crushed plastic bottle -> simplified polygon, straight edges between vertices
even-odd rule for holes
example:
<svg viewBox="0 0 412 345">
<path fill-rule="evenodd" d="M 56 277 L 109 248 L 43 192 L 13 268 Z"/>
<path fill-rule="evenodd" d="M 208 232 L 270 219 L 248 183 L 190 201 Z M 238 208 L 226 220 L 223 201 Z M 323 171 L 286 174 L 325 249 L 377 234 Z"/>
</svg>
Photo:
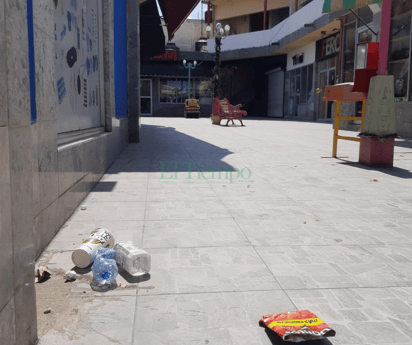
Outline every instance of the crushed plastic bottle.
<svg viewBox="0 0 412 345">
<path fill-rule="evenodd" d="M 90 255 L 91 259 L 91 261 L 95 261 L 97 256 L 99 255 L 103 258 L 108 259 L 115 260 L 116 256 L 116 252 L 114 249 L 106 248 L 100 248 L 98 249 Z"/>
<path fill-rule="evenodd" d="M 98 255 L 95 260 L 92 266 L 93 277 L 96 282 L 100 284 L 111 284 L 115 281 L 118 274 L 118 269 L 115 260 L 111 259 L 107 259 L 99 255 Z"/>
<path fill-rule="evenodd" d="M 117 284 L 116 280 L 114 280 L 111 282 L 107 284 L 103 284 L 99 283 L 94 279 L 93 279 L 90 285 L 93 291 L 100 292 L 107 292 L 107 291 L 116 289 L 118 285 Z"/>
<path fill-rule="evenodd" d="M 130 274 L 136 277 L 146 274 L 150 271 L 151 265 L 151 259 L 150 255 L 144 250 L 136 246 L 131 242 L 125 242 L 123 243 L 117 243 L 113 249 L 117 252 L 116 257 L 116 262 L 124 269 Z"/>
</svg>

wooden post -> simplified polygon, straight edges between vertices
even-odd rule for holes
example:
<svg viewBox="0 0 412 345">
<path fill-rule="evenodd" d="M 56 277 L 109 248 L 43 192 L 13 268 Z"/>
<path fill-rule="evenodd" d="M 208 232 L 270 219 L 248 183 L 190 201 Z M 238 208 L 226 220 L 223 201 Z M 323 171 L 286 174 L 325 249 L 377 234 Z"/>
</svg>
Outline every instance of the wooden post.
<svg viewBox="0 0 412 345">
<path fill-rule="evenodd" d="M 335 101 L 335 105 L 334 124 L 334 129 L 333 148 L 333 152 L 332 157 L 336 158 L 337 156 L 337 152 L 338 136 L 338 132 L 340 123 L 339 119 L 340 111 L 340 101 Z"/>
</svg>

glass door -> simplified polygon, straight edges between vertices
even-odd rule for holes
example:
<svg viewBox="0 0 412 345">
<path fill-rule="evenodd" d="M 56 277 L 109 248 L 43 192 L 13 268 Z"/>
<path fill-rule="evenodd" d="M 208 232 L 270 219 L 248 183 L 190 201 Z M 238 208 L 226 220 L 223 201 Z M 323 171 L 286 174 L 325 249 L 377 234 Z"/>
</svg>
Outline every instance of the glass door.
<svg viewBox="0 0 412 345">
<path fill-rule="evenodd" d="M 152 80 L 150 79 L 141 79 L 140 85 L 141 107 L 141 114 L 144 115 L 152 115 Z"/>
<path fill-rule="evenodd" d="M 318 88 L 323 91 L 318 99 L 318 114 L 317 119 L 320 121 L 329 121 L 332 119 L 334 111 L 334 102 L 323 102 L 322 98 L 323 92 L 326 86 L 331 85 L 335 85 L 336 81 L 336 57 L 330 59 L 319 62 L 319 77 Z"/>
<path fill-rule="evenodd" d="M 325 120 L 326 116 L 326 103 L 329 103 L 327 102 L 323 102 L 322 99 L 322 93 L 321 93 L 319 98 L 318 105 L 318 120 Z M 323 91 L 324 91 L 326 85 L 328 85 L 328 72 L 327 70 L 325 71 L 321 71 L 319 74 L 319 86 L 318 88 Z"/>
<path fill-rule="evenodd" d="M 336 80 L 336 71 L 334 66 L 333 69 L 328 70 L 328 85 L 334 85 Z M 326 119 L 329 120 L 331 119 L 334 112 L 334 102 L 326 102 L 327 104 L 326 114 Z"/>
</svg>

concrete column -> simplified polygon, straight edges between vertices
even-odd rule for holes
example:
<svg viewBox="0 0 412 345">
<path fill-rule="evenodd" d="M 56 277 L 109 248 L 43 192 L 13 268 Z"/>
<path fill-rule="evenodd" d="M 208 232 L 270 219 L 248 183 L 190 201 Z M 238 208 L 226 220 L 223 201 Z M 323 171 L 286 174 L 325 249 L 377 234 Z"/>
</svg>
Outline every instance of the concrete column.
<svg viewBox="0 0 412 345">
<path fill-rule="evenodd" d="M 112 118 L 116 111 L 115 102 L 115 94 L 114 53 L 114 0 L 102 0 L 103 32 L 103 50 L 104 72 L 105 98 L 105 128 L 107 132 L 112 132 L 113 126 L 113 120 Z"/>
<path fill-rule="evenodd" d="M 140 141 L 140 137 L 139 133 L 141 124 L 140 121 L 140 52 L 139 29 L 139 0 L 127 0 L 127 51 L 128 83 L 128 105 L 129 127 L 129 142 L 136 143 Z"/>
<path fill-rule="evenodd" d="M 27 4 L 25 0 L 0 0 L 0 81 L 1 106 L 0 113 L 0 231 L 2 239 L 0 243 L 0 276 L 2 277 L 0 287 L 0 342 L 9 345 L 17 344 L 22 345 L 34 344 L 37 339 L 36 301 L 34 285 L 34 247 L 33 228 L 34 224 L 31 143 L 31 126 L 27 18 Z"/>
</svg>

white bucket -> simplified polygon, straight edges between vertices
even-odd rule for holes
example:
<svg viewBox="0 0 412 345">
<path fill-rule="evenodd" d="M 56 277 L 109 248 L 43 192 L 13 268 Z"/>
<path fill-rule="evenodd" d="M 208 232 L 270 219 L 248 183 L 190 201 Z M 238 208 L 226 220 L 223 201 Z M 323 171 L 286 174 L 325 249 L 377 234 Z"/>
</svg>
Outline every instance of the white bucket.
<svg viewBox="0 0 412 345">
<path fill-rule="evenodd" d="M 89 238 L 82 243 L 72 254 L 72 260 L 75 265 L 80 268 L 85 268 L 91 264 L 91 256 L 97 249 L 102 248 L 113 248 L 115 241 L 113 234 L 107 229 L 103 228 L 98 228 L 93 230 Z"/>
</svg>

